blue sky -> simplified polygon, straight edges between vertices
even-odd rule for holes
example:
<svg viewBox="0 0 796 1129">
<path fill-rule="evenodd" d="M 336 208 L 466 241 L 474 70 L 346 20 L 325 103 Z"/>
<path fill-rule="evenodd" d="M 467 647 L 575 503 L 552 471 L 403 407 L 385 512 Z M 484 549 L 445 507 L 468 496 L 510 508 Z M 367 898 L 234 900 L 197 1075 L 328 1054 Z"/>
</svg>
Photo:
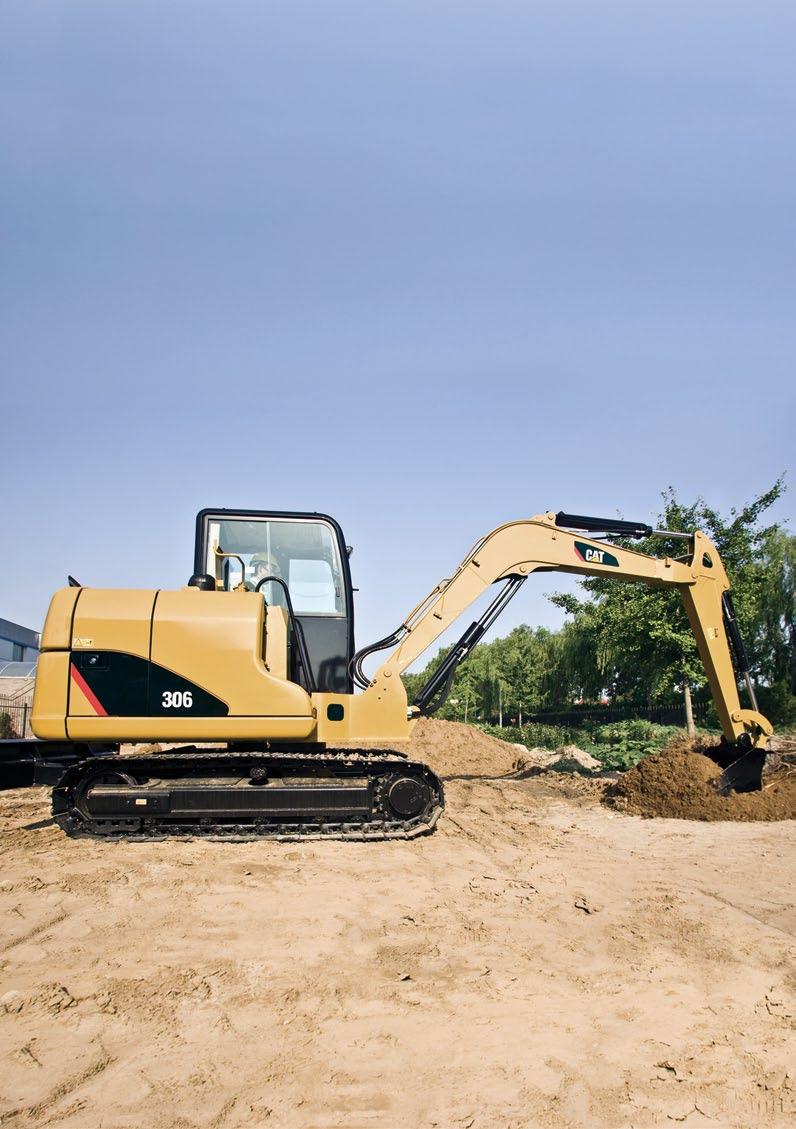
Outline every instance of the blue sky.
<svg viewBox="0 0 796 1129">
<path fill-rule="evenodd" d="M 666 486 L 726 510 L 765 490 L 793 462 L 796 265 L 796 7 L 791 3 L 749 2 L 360 3 L 5 2 L 0 9 L 0 338 L 5 537 L 0 572 L 0 615 L 36 628 L 68 571 L 92 586 L 178 586 L 191 574 L 194 512 L 207 505 L 327 511 L 339 518 L 352 544 L 360 645 L 388 631 L 496 523 L 550 509 L 650 519 Z M 559 624 L 561 614 L 543 598 L 562 581 L 541 577 L 524 588 L 500 625 L 500 634 L 518 622 Z M 772 516 L 793 519 L 795 482 Z"/>
</svg>

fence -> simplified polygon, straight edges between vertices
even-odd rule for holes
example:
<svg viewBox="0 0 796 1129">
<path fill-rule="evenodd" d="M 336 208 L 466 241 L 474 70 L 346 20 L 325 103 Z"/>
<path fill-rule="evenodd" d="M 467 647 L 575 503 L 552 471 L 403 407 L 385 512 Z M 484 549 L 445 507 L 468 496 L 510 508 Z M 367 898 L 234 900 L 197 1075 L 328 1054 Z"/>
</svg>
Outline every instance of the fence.
<svg viewBox="0 0 796 1129">
<path fill-rule="evenodd" d="M 681 704 L 659 706 L 610 706 L 578 709 L 564 712 L 540 713 L 522 718 L 526 722 L 574 727 L 585 721 L 607 724 L 629 719 L 643 719 L 656 724 L 686 727 L 685 707 Z M 704 722 L 711 703 L 695 701 L 693 705 L 693 713 L 696 723 Z"/>
<path fill-rule="evenodd" d="M 0 738 L 22 738 L 34 736 L 30 727 L 31 703 L 26 701 L 21 703 L 5 703 L 0 699 Z"/>
</svg>

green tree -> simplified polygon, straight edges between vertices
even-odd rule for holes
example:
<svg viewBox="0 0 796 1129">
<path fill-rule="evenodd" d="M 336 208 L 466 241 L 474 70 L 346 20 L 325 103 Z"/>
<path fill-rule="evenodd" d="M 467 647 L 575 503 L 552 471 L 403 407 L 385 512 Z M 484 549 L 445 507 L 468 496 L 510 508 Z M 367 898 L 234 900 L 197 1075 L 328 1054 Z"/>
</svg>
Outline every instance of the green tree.
<svg viewBox="0 0 796 1129">
<path fill-rule="evenodd" d="M 757 672 L 768 684 L 783 684 L 791 694 L 796 694 L 796 538 L 779 528 L 773 528 L 765 537 L 762 547 L 762 558 L 757 567 L 757 598 L 750 614 L 749 643 Z"/>
</svg>

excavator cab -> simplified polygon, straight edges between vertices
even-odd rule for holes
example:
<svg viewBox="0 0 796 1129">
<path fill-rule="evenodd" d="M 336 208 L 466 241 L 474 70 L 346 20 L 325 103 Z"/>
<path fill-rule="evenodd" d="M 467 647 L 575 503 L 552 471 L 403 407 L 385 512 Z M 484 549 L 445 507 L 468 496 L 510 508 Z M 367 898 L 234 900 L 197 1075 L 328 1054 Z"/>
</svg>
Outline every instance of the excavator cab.
<svg viewBox="0 0 796 1129">
<path fill-rule="evenodd" d="M 354 647 L 353 599 L 349 563 L 350 548 L 346 544 L 339 523 L 325 514 L 208 508 L 197 514 L 194 569 L 189 585 L 209 590 L 229 591 L 242 588 L 261 592 L 267 605 L 285 608 L 290 628 L 290 678 L 309 692 L 351 693 L 353 689 L 349 669 Z"/>
</svg>

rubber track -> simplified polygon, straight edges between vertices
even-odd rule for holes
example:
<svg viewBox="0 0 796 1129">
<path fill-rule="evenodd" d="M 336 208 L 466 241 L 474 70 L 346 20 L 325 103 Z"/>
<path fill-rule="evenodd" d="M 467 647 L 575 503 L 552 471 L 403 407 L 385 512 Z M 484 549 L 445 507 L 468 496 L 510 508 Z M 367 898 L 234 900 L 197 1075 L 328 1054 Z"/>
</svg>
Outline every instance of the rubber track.
<svg viewBox="0 0 796 1129">
<path fill-rule="evenodd" d="M 391 749 L 326 749 L 323 754 L 310 755 L 290 752 L 256 753 L 235 752 L 197 753 L 187 751 L 145 756 L 104 757 L 90 760 L 69 768 L 53 790 L 53 816 L 56 823 L 73 838 L 110 838 L 124 841 L 161 840 L 198 837 L 214 840 L 249 841 L 262 838 L 283 841 L 342 840 L 364 842 L 411 839 L 433 832 L 444 807 L 443 785 L 427 765 L 407 760 L 404 754 Z M 190 823 L 173 824 L 165 821 L 158 827 L 156 819 L 141 820 L 141 829 L 115 825 L 117 821 L 95 821 L 76 811 L 73 801 L 75 788 L 90 774 L 114 771 L 133 775 L 137 773 L 157 777 L 160 771 L 176 767 L 207 768 L 210 778 L 222 762 L 244 774 L 253 767 L 289 763 L 298 768 L 302 763 L 312 773 L 325 766 L 333 770 L 345 766 L 371 778 L 397 770 L 410 775 L 420 773 L 434 793 L 435 802 L 424 815 L 408 820 L 395 818 L 318 825 L 305 823 L 257 824 L 213 823 L 209 817 Z M 119 824 L 133 822 L 120 819 Z"/>
</svg>

